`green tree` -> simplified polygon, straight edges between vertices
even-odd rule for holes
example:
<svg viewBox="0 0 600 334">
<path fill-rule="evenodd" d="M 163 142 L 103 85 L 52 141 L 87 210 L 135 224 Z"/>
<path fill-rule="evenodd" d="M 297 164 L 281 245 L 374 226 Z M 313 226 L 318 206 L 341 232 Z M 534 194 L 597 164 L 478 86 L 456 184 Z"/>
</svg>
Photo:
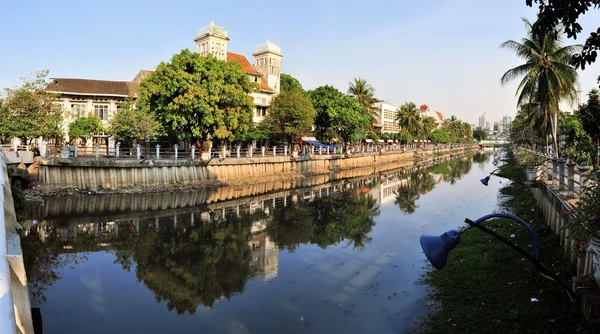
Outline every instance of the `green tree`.
<svg viewBox="0 0 600 334">
<path fill-rule="evenodd" d="M 420 112 L 414 102 L 406 102 L 400 106 L 397 111 L 396 119 L 402 131 L 405 131 L 409 133 L 413 136 L 418 132 L 419 126 L 419 122 L 418 117 Z"/>
<path fill-rule="evenodd" d="M 297 90 L 290 90 L 292 91 L 282 92 L 273 99 L 269 112 L 265 118 L 265 122 L 270 125 L 275 133 L 291 141 L 292 143 L 296 141 L 297 137 L 304 135 L 309 131 L 314 122 L 316 112 L 312 105 L 311 101 L 308 96 Z"/>
<path fill-rule="evenodd" d="M 45 92 L 47 85 L 46 78 L 49 71 L 41 71 L 36 73 L 35 78 L 31 79 L 25 79 L 22 85 L 18 87 L 5 89 L 5 96 L 0 105 L 0 137 L 7 138 L 19 138 L 25 143 L 39 137 L 61 141 L 64 137 L 64 133 L 61 127 L 62 119 L 62 109 L 60 105 L 55 102 L 58 96 Z"/>
<path fill-rule="evenodd" d="M 582 124 L 575 115 L 569 115 L 567 118 L 566 123 L 563 127 L 562 131 L 564 135 L 565 146 L 563 152 L 564 155 L 578 164 L 590 165 L 592 161 L 591 157 L 596 155 L 596 148 L 591 137 L 584 129 Z"/>
<path fill-rule="evenodd" d="M 93 116 L 89 117 L 85 117 L 79 118 L 69 124 L 69 138 L 72 140 L 78 138 L 82 139 L 85 144 L 88 138 L 98 134 L 102 133 L 104 130 L 102 126 L 102 122 L 100 118 Z"/>
<path fill-rule="evenodd" d="M 484 130 L 480 129 L 475 129 L 477 130 L 473 131 L 473 138 L 479 141 L 486 140 L 488 139 L 488 132 Z"/>
<path fill-rule="evenodd" d="M 153 138 L 161 133 L 161 129 L 160 125 L 155 119 L 154 114 L 142 109 L 136 107 L 133 98 L 129 97 L 123 102 L 119 104 L 119 109 L 110 122 L 110 132 L 114 135 L 117 140 L 123 140 L 128 144 L 132 144 L 143 140 Z"/>
<path fill-rule="evenodd" d="M 188 50 L 184 50 L 173 56 L 170 62 L 161 62 L 155 71 L 146 77 L 141 83 L 139 90 L 140 97 L 138 103 L 141 110 L 147 113 L 154 112 L 157 120 L 163 126 L 166 133 L 172 139 L 195 142 L 199 146 L 201 140 L 213 138 L 227 139 L 234 133 L 244 133 L 249 129 L 252 119 L 254 106 L 252 98 L 249 94 L 257 89 L 257 85 L 252 83 L 239 64 L 219 60 L 214 57 L 204 57 Z"/>
<path fill-rule="evenodd" d="M 582 125 L 584 130 L 593 138 L 598 146 L 600 142 L 600 92 L 596 89 L 592 89 L 588 94 L 588 100 L 583 104 L 579 106 L 575 113 L 578 117 Z"/>
<path fill-rule="evenodd" d="M 558 31 L 552 32 L 543 31 L 537 22 L 533 24 L 523 17 L 526 27 L 527 37 L 522 39 L 520 43 L 513 40 L 509 40 L 503 43 L 500 47 L 512 50 L 526 62 L 509 70 L 501 77 L 501 84 L 505 85 L 517 78 L 522 77 L 517 89 L 518 103 L 519 107 L 529 103 L 537 104 L 539 112 L 549 116 L 551 123 L 552 136 L 554 141 L 554 148 L 555 156 L 558 157 L 558 121 L 559 105 L 561 101 L 573 102 L 576 97 L 576 90 L 575 85 L 578 79 L 577 71 L 569 64 L 575 52 L 581 50 L 580 45 L 562 46 L 561 36 Z"/>
<path fill-rule="evenodd" d="M 380 115 L 377 115 L 376 110 L 372 105 L 376 101 L 375 96 L 375 91 L 372 85 L 369 84 L 365 79 L 359 78 L 355 78 L 350 82 L 348 84 L 348 89 L 347 94 L 354 96 L 359 102 L 365 112 L 366 113 L 371 116 L 372 120 L 378 120 Z M 372 124 L 369 125 L 372 127 Z"/>
<path fill-rule="evenodd" d="M 302 92 L 306 92 L 305 91 L 303 87 L 299 81 L 295 78 L 288 74 L 282 73 L 280 76 L 280 83 L 281 81 L 280 91 L 283 91 L 298 90 Z"/>
<path fill-rule="evenodd" d="M 531 7 L 534 3 L 539 4 L 539 18 L 540 28 L 555 35 L 557 34 L 557 27 L 563 26 L 568 38 L 572 38 L 576 39 L 578 34 L 582 32 L 583 28 L 579 21 L 580 17 L 591 9 L 598 9 L 600 5 L 600 0 L 571 0 L 567 1 L 561 0 L 526 0 L 526 4 Z M 592 31 L 586 40 L 584 45 L 580 52 L 573 55 L 572 62 L 579 68 L 585 69 L 586 64 L 590 64 L 596 61 L 597 56 L 597 52 L 600 48 L 600 35 L 597 30 L 591 29 Z"/>
<path fill-rule="evenodd" d="M 370 122 L 370 117 L 364 113 L 360 103 L 355 99 L 344 94 L 332 86 L 322 86 L 308 92 L 309 96 L 316 111 L 315 126 L 315 134 L 318 139 L 325 142 L 331 142 L 332 139 L 337 138 L 344 142 L 355 142 L 362 129 L 368 127 Z"/>
<path fill-rule="evenodd" d="M 439 144 L 443 144 L 450 143 L 455 141 L 455 137 L 445 129 L 443 128 L 438 128 L 429 134 L 428 139 L 435 143 Z"/>
</svg>

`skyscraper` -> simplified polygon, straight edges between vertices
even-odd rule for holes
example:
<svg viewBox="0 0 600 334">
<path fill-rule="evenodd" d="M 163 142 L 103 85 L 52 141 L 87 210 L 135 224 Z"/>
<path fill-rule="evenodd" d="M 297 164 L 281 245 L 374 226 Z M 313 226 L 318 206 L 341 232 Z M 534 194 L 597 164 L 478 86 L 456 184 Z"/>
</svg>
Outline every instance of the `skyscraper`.
<svg viewBox="0 0 600 334">
<path fill-rule="evenodd" d="M 480 129 L 484 129 L 485 127 L 486 122 L 485 121 L 485 112 L 483 115 L 479 117 L 478 122 L 478 126 Z"/>
</svg>

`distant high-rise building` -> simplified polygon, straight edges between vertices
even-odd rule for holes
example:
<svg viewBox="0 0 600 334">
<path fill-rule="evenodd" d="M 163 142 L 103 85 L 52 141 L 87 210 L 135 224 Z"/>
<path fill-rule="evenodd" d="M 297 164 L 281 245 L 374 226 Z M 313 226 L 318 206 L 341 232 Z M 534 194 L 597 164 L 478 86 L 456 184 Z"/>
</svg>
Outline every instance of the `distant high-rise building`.
<svg viewBox="0 0 600 334">
<path fill-rule="evenodd" d="M 490 122 L 488 121 L 485 122 L 485 128 L 483 129 L 490 130 Z"/>
<path fill-rule="evenodd" d="M 486 128 L 485 127 L 485 112 L 483 115 L 479 117 L 478 122 L 478 127 L 482 129 Z"/>
<path fill-rule="evenodd" d="M 498 133 L 499 131 L 499 124 L 498 122 L 494 122 L 493 125 L 493 132 Z"/>
<path fill-rule="evenodd" d="M 509 129 L 510 131 L 510 126 L 512 122 L 512 117 L 510 116 L 504 116 L 502 117 L 503 131 L 504 133 L 508 133 Z"/>
</svg>

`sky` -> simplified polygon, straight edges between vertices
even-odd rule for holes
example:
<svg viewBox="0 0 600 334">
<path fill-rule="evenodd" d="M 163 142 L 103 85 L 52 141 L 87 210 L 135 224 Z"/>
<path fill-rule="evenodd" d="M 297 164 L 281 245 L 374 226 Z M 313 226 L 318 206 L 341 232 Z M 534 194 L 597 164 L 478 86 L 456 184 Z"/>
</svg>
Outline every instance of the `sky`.
<svg viewBox="0 0 600 334">
<path fill-rule="evenodd" d="M 331 85 L 345 92 L 349 81 L 356 77 L 364 78 L 375 88 L 376 96 L 395 104 L 411 101 L 419 105 L 425 103 L 432 109 L 477 124 L 477 118 L 485 112 L 488 121 L 499 121 L 502 116 L 516 114 L 516 83 L 500 86 L 500 78 L 505 71 L 522 63 L 510 50 L 500 49 L 500 44 L 509 39 L 520 40 L 525 34 L 525 28 L 520 16 L 534 21 L 536 10 L 525 6 L 525 0 L 330 0 L 274 1 L 130 0 L 83 1 L 79 0 L 0 0 L 0 88 L 13 87 L 39 70 L 48 69 L 51 77 L 63 77 L 129 81 L 142 69 L 154 69 L 157 64 L 186 48 L 195 50 L 196 31 L 213 22 L 227 30 L 230 38 L 227 51 L 244 54 L 252 63 L 254 48 L 268 39 L 283 49 L 282 72 L 296 77 L 307 90 L 323 85 Z M 596 79 L 600 73 L 600 64 L 595 64 L 580 73 L 582 101 L 590 89 L 598 86 Z M 585 32 L 576 40 L 568 40 L 568 44 L 583 43 L 590 30 L 597 28 L 600 21 L 600 11 L 592 11 L 581 20 Z"/>
</svg>

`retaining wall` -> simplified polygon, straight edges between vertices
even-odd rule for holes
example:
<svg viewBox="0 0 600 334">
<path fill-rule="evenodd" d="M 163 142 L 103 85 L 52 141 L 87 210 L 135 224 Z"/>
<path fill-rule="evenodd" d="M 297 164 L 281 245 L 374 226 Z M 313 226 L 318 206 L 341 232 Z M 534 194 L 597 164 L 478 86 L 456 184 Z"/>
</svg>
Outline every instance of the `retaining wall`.
<svg viewBox="0 0 600 334">
<path fill-rule="evenodd" d="M 455 154 L 477 150 L 475 146 L 435 151 L 411 151 L 400 153 L 389 153 L 377 155 L 356 155 L 348 157 L 340 156 L 316 155 L 309 158 L 276 157 L 252 158 L 228 158 L 222 161 L 214 159 L 208 162 L 196 160 L 161 160 L 151 161 L 123 160 L 45 159 L 39 160 L 39 183 L 53 188 L 64 188 L 73 187 L 81 189 L 113 188 L 136 186 L 145 186 L 212 181 L 228 182 L 234 180 L 253 180 L 257 178 L 286 174 L 327 173 L 337 173 L 356 168 L 368 168 L 372 171 L 378 172 L 382 168 L 392 169 L 434 158 L 442 154 Z"/>
</svg>

